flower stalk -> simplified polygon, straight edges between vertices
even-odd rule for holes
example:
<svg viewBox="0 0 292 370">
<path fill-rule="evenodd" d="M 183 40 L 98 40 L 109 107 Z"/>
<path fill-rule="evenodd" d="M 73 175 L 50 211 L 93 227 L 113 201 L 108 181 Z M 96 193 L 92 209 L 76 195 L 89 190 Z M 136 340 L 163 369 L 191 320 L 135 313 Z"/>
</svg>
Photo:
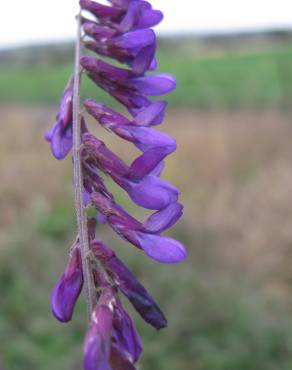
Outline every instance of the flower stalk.
<svg viewBox="0 0 292 370">
<path fill-rule="evenodd" d="M 81 125 L 80 102 L 80 93 L 81 71 L 80 61 L 81 49 L 81 16 L 79 11 L 77 18 L 77 36 L 75 54 L 74 82 L 73 89 L 73 103 L 72 107 L 73 119 L 73 172 L 75 196 L 75 205 L 77 220 L 77 224 L 79 239 L 82 263 L 84 286 L 84 290 L 87 308 L 88 318 L 88 322 L 90 323 L 92 314 L 96 301 L 96 294 L 91 267 L 89 241 L 86 212 L 84 207 L 83 192 L 83 178 L 81 156 Z"/>
<path fill-rule="evenodd" d="M 51 298 L 52 313 L 61 323 L 72 320 L 75 305 L 83 288 L 85 293 L 89 325 L 84 344 L 84 370 L 135 370 L 142 351 L 142 344 L 132 319 L 124 308 L 119 296 L 124 294 L 143 320 L 158 330 L 167 326 L 167 319 L 153 298 L 112 249 L 94 236 L 97 223 L 108 224 L 115 233 L 146 256 L 160 263 L 174 264 L 183 261 L 187 255 L 186 249 L 179 241 L 164 235 L 165 231 L 175 224 L 183 214 L 183 207 L 179 200 L 179 190 L 161 177 L 164 167 L 164 159 L 176 150 L 176 140 L 154 128 L 163 122 L 167 101 L 151 99 L 171 92 L 176 86 L 175 78 L 167 73 L 150 73 L 157 68 L 156 51 L 156 36 L 152 28 L 162 20 L 163 14 L 158 10 L 153 9 L 150 3 L 144 0 L 108 0 L 108 6 L 92 0 L 80 0 L 80 11 L 77 17 L 77 34 L 74 72 L 64 91 L 55 125 L 45 133 L 45 138 L 50 144 L 52 153 L 56 159 L 63 160 L 72 150 L 73 160 L 73 177 L 78 234 L 70 251 L 66 268 L 55 286 Z M 91 133 L 85 122 L 85 112 L 94 118 L 96 123 L 137 148 L 141 153 L 129 166 L 101 140 Z M 84 109 L 81 114 L 80 90 L 82 73 L 127 109 L 128 114 L 124 115 L 100 102 L 87 98 L 83 103 Z M 135 205 L 153 211 L 144 222 L 135 218 L 119 204 L 118 200 L 108 189 L 104 181 L 105 176 L 110 177 L 127 195 Z M 97 55 L 81 55 L 81 45 Z M 88 205 L 96 210 L 92 218 L 87 213 Z M 117 66 L 110 63 L 111 58 L 125 66 Z M 84 16 L 90 12 L 92 21 Z"/>
</svg>

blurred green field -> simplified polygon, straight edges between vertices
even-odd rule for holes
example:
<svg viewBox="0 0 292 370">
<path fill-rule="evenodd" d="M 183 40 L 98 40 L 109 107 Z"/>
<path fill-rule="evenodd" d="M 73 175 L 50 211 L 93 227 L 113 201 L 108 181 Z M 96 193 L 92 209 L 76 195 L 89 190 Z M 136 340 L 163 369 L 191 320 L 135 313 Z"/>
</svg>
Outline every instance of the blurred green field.
<svg viewBox="0 0 292 370">
<path fill-rule="evenodd" d="M 169 111 L 163 129 L 168 133 L 176 137 L 178 142 L 178 152 L 169 158 L 165 178 L 180 188 L 185 209 L 184 217 L 171 233 L 188 245 L 189 260 L 178 266 L 164 266 L 151 261 L 120 239 L 108 227 L 98 226 L 97 235 L 111 245 L 156 298 L 169 320 L 169 327 L 157 333 L 134 314 L 144 345 L 144 351 L 139 370 L 292 370 L 292 364 L 291 229 L 292 209 L 291 198 L 292 184 L 291 118 L 285 112 L 277 111 L 199 112 L 182 108 Z M 54 161 L 42 136 L 53 121 L 57 109 L 44 106 L 22 107 L 11 105 L 1 106 L 0 167 L 1 174 L 0 193 L 0 370 L 81 370 L 82 346 L 86 319 L 83 295 L 80 300 L 72 322 L 66 325 L 56 322 L 50 311 L 49 298 L 54 285 L 64 268 L 69 248 L 76 235 L 75 216 L 71 180 L 72 163 L 70 158 L 62 162 Z M 99 128 L 97 133 L 113 150 L 129 160 L 132 154 L 115 138 Z M 120 190 L 116 198 L 127 210 L 133 207 L 126 194 Z"/>
<path fill-rule="evenodd" d="M 158 55 L 159 69 L 173 74 L 177 77 L 178 89 L 169 96 L 170 104 L 178 106 L 187 106 L 199 109 L 235 109 L 239 107 L 269 107 L 273 106 L 288 107 L 292 97 L 292 46 L 279 46 L 273 45 L 255 51 L 245 52 L 226 51 L 220 55 L 205 56 L 198 54 L 193 50 L 185 52 L 174 44 L 172 50 L 166 48 Z M 23 67 L 10 68 L 1 66 L 0 71 L 0 98 L 3 102 L 11 101 L 23 103 L 39 103 L 52 104 L 57 102 L 71 72 L 73 67 L 72 63 L 53 65 L 44 63 Z M 84 91 L 90 96 L 107 102 L 111 102 L 110 98 L 98 92 L 91 82 L 85 81 Z"/>
<path fill-rule="evenodd" d="M 142 322 L 138 315 L 133 312 L 144 346 L 144 352 L 138 370 L 292 370 L 292 227 L 292 173 L 291 118 L 292 86 L 292 46 L 274 43 L 244 50 L 240 47 L 201 53 L 177 43 L 161 49 L 159 56 L 160 70 L 177 75 L 178 87 L 168 98 L 170 105 L 162 130 L 177 138 L 178 150 L 167 161 L 165 179 L 181 188 L 184 216 L 171 233 L 188 245 L 189 260 L 178 266 L 164 266 L 154 263 L 122 241 L 107 226 L 98 226 L 97 235 L 115 248 L 119 255 L 151 292 L 169 319 L 169 327 L 157 333 Z M 82 370 L 82 344 L 87 323 L 83 297 L 79 300 L 73 321 L 65 325 L 55 321 L 50 311 L 50 293 L 66 262 L 69 247 L 76 236 L 75 214 L 73 204 L 71 159 L 60 162 L 54 160 L 43 138 L 44 131 L 53 124 L 59 99 L 72 68 L 70 63 L 33 62 L 33 55 L 29 63 L 0 63 L 0 114 L 1 118 L 0 159 L 0 370 Z M 126 161 L 131 161 L 133 152 L 119 140 L 88 120 L 89 124 L 109 147 Z M 85 81 L 83 95 L 116 104 L 89 81 Z M 139 218 L 144 216 L 121 190 L 117 195 L 118 201 Z"/>
</svg>

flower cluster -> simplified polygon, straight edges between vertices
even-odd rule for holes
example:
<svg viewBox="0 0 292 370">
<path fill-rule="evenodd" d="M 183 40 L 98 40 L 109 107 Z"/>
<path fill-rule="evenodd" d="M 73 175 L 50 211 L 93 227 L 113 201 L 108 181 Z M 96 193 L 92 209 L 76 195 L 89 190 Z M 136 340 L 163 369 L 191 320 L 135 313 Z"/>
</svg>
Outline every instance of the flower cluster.
<svg viewBox="0 0 292 370">
<path fill-rule="evenodd" d="M 157 68 L 156 53 L 156 36 L 151 28 L 160 22 L 164 16 L 160 11 L 152 9 L 151 4 L 143 0 L 109 0 L 110 4 L 105 5 L 89 0 L 80 0 L 82 13 L 79 17 L 83 32 L 82 40 L 85 48 L 96 53 L 104 59 L 99 59 L 94 56 L 80 56 L 80 65 L 83 73 L 125 107 L 129 113 L 126 117 L 101 103 L 90 99 L 85 100 L 83 104 L 85 110 L 100 125 L 138 148 L 141 153 L 129 166 L 88 130 L 84 117 L 81 118 L 81 146 L 78 150 L 82 167 L 83 207 L 93 206 L 97 212 L 97 218 L 88 218 L 87 225 L 90 254 L 86 256 L 93 279 L 96 304 L 92 314 L 90 327 L 85 339 L 84 352 L 84 370 L 133 370 L 142 350 L 141 342 L 132 320 L 119 299 L 119 292 L 126 296 L 144 320 L 157 329 L 165 327 L 167 322 L 159 307 L 147 291 L 109 247 L 95 238 L 96 221 L 106 223 L 121 237 L 153 259 L 162 263 L 176 263 L 186 259 L 185 247 L 178 241 L 161 234 L 175 224 L 182 214 L 183 207 L 178 200 L 180 191 L 160 177 L 164 167 L 164 158 L 177 149 L 174 138 L 152 128 L 162 123 L 167 103 L 161 100 L 152 101 L 151 97 L 163 95 L 173 90 L 176 85 L 174 77 L 161 73 L 147 73 Z M 71 248 L 67 267 L 54 289 L 51 300 L 53 314 L 61 322 L 71 321 L 75 304 L 85 283 L 83 268 L 82 242 L 78 236 Z M 73 147 L 73 121 L 74 77 L 72 77 L 64 91 L 55 125 L 45 136 L 56 159 L 64 159 Z M 143 223 L 136 219 L 120 206 L 104 184 L 102 174 L 109 177 L 124 190 L 136 205 L 154 211 Z M 108 59 L 124 64 L 126 68 L 110 64 Z"/>
</svg>

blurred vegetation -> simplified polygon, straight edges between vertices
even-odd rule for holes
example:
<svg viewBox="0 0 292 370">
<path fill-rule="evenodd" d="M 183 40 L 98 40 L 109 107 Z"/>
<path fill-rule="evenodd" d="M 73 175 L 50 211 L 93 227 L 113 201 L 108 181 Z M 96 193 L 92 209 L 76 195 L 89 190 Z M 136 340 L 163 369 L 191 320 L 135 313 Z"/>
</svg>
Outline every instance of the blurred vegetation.
<svg viewBox="0 0 292 370">
<path fill-rule="evenodd" d="M 159 70 L 174 74 L 177 78 L 178 88 L 167 98 L 172 106 L 187 106 L 199 109 L 234 109 L 240 107 L 260 107 L 274 106 L 288 107 L 292 97 L 292 48 L 288 42 L 278 44 L 274 42 L 255 45 L 244 52 L 238 47 L 212 42 L 209 49 L 205 46 L 204 50 L 198 49 L 196 39 L 191 38 L 182 42 L 178 39 L 171 42 L 163 41 L 158 56 Z M 50 48 L 53 58 L 43 46 L 40 50 L 35 48 L 31 49 L 31 57 L 28 50 L 15 51 L 9 58 L 14 58 L 9 64 L 10 59 L 2 57 L 3 61 L 0 65 L 0 99 L 5 102 L 34 103 L 52 104 L 57 102 L 72 71 L 73 65 L 73 52 L 68 45 Z M 108 96 L 97 91 L 93 83 L 86 79 L 84 89 L 86 95 L 110 103 L 114 103 Z M 26 63 L 16 63 L 18 57 Z"/>
<path fill-rule="evenodd" d="M 183 370 L 289 370 L 292 366 L 292 319 L 286 308 L 280 303 L 272 302 L 248 283 L 246 279 L 234 279 L 226 273 L 217 275 L 217 279 L 209 279 L 212 275 L 211 266 L 196 263 L 200 250 L 193 243 L 190 260 L 180 266 L 159 266 L 136 253 L 129 247 L 118 245 L 119 250 L 137 276 L 143 281 L 163 307 L 169 320 L 169 327 L 158 333 L 148 327 L 134 314 L 139 330 L 142 335 L 145 349 L 140 369 Z M 50 312 L 49 305 L 49 294 L 57 278 L 61 273 L 66 260 L 67 247 L 75 226 L 71 216 L 72 208 L 58 206 L 49 211 L 40 211 L 38 206 L 30 211 L 31 219 L 24 222 L 23 227 L 19 229 L 2 241 L 5 245 L 5 249 L 1 251 L 0 274 L 1 297 L 0 302 L 0 353 L 3 369 L 16 370 L 30 370 L 39 369 L 48 370 L 53 368 L 66 370 L 81 369 L 83 336 L 86 325 L 86 313 L 82 298 L 75 311 L 73 323 L 64 325 L 55 321 Z M 209 248 L 207 244 L 201 244 L 200 249 Z M 61 221 L 56 230 L 55 220 Z"/>
<path fill-rule="evenodd" d="M 292 97 L 292 48 L 288 43 L 257 40 L 247 45 L 237 39 L 220 44 L 214 39 L 203 45 L 192 39 L 182 42 L 178 39 L 162 44 L 159 57 L 160 69 L 177 75 L 178 89 L 169 96 L 170 107 L 163 130 L 178 139 L 178 151 L 168 159 L 165 178 L 182 189 L 182 201 L 185 205 L 185 215 L 172 234 L 183 241 L 189 249 L 189 259 L 179 266 L 163 266 L 150 261 L 133 248 L 120 240 L 106 227 L 98 227 L 97 235 L 115 248 L 119 255 L 153 295 L 168 317 L 170 327 L 157 333 L 145 324 L 126 302 L 127 307 L 133 314 L 144 344 L 144 351 L 139 369 L 144 370 L 292 370 L 291 262 L 292 231 L 291 226 L 292 213 L 291 194 L 292 175 L 291 118 L 289 108 Z M 65 325 L 55 321 L 50 311 L 49 297 L 56 280 L 63 271 L 70 245 L 75 238 L 75 214 L 72 201 L 71 174 L 71 159 L 58 163 L 52 158 L 42 136 L 54 120 L 58 100 L 72 68 L 72 47 L 65 45 L 52 51 L 38 48 L 13 52 L 13 64 L 10 57 L 0 59 L 1 134 L 0 139 L 0 205 L 0 370 L 82 370 L 82 346 L 86 324 L 86 317 L 83 297 L 79 300 L 72 323 Z M 95 126 L 98 135 L 128 162 L 133 154 L 128 145 L 122 146 L 122 142 Z M 109 98 L 99 92 L 90 82 L 85 82 L 84 94 L 113 103 Z M 142 216 L 122 192 L 118 192 L 118 201 L 126 208 Z"/>
</svg>

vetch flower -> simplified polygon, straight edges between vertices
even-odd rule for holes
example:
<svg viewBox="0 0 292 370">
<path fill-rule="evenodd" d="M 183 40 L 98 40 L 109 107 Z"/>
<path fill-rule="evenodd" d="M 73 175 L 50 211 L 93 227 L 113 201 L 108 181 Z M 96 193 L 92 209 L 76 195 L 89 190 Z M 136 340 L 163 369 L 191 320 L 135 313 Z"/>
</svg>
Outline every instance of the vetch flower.
<svg viewBox="0 0 292 370">
<path fill-rule="evenodd" d="M 166 157 L 176 150 L 176 139 L 154 128 L 164 120 L 167 101 L 152 98 L 162 96 L 174 90 L 177 84 L 173 75 L 154 71 L 158 66 L 156 56 L 157 40 L 152 28 L 164 18 L 162 12 L 153 8 L 149 2 L 142 0 L 108 0 L 107 5 L 90 0 L 79 0 L 81 12 L 78 16 L 78 32 L 74 73 L 64 91 L 55 124 L 45 135 L 55 159 L 64 159 L 72 149 L 74 170 L 73 179 L 78 232 L 64 273 L 56 284 L 51 297 L 52 312 L 57 319 L 63 322 L 71 321 L 76 302 L 83 287 L 85 294 L 89 323 L 89 327 L 84 344 L 84 370 L 135 370 L 142 351 L 141 341 L 131 317 L 122 304 L 120 294 L 124 295 L 131 303 L 143 320 L 158 330 L 167 326 L 167 320 L 155 300 L 112 249 L 96 238 L 96 222 L 107 224 L 123 239 L 157 262 L 171 264 L 183 261 L 187 254 L 185 247 L 178 240 L 162 235 L 180 219 L 184 208 L 179 202 L 179 190 L 162 178 Z M 104 128 L 137 148 L 141 153 L 128 164 L 111 150 L 106 143 L 93 135 L 84 121 L 84 110 Z M 82 105 L 80 101 L 81 74 L 88 76 L 93 82 L 126 108 L 126 115 L 92 99 L 86 99 Z M 103 176 L 108 177 L 124 190 L 136 205 L 152 211 L 144 222 L 139 221 L 118 204 L 115 196 L 109 191 Z M 93 51 L 97 56 L 81 55 L 83 49 Z M 118 62 L 124 66 L 110 64 L 110 59 Z"/>
<path fill-rule="evenodd" d="M 118 288 L 129 300 L 133 305 L 137 311 L 145 321 L 153 326 L 157 329 L 160 329 L 167 326 L 167 320 L 155 301 L 140 282 L 136 278 L 132 273 L 123 263 L 109 247 L 100 241 L 94 240 L 91 245 L 91 248 L 95 256 L 100 260 Z"/>
<path fill-rule="evenodd" d="M 162 263 L 176 263 L 186 259 L 186 251 L 183 245 L 176 240 L 153 233 L 153 231 L 149 231 L 144 225 L 131 216 L 113 201 L 97 193 L 91 193 L 91 200 L 93 204 L 101 214 L 103 214 L 107 222 L 117 234 L 138 248 L 143 250 L 150 258 Z M 156 223 L 162 222 L 165 225 L 171 225 L 174 223 L 173 218 L 176 219 L 181 213 L 181 207 L 174 217 L 170 212 L 172 220 L 170 221 L 167 214 L 167 221 L 157 221 L 157 214 L 156 217 Z M 162 212 L 162 218 L 164 215 Z"/>
<path fill-rule="evenodd" d="M 149 29 L 133 31 L 116 37 L 114 37 L 115 31 L 109 32 L 108 28 L 100 26 L 91 22 L 85 22 L 83 28 L 86 34 L 95 40 L 91 40 L 85 41 L 85 47 L 101 55 L 112 58 L 122 63 L 125 63 L 132 67 L 132 72 L 137 75 L 144 73 L 148 69 L 153 69 L 157 66 L 154 58 L 156 45 L 155 40 L 155 35 L 153 31 Z"/>
<path fill-rule="evenodd" d="M 145 208 L 158 210 L 166 207 L 171 203 L 176 202 L 179 194 L 178 190 L 167 182 L 152 174 L 168 153 L 169 147 L 165 147 L 152 148 L 143 154 L 134 161 L 131 166 L 127 166 L 121 159 L 106 147 L 104 143 L 90 134 L 83 134 L 83 149 L 82 153 L 83 159 L 86 163 L 99 169 L 109 176 L 128 193 L 131 199 L 137 204 Z"/>
<path fill-rule="evenodd" d="M 123 307 L 117 295 L 116 290 L 108 286 L 105 286 L 100 296 L 97 304 L 92 316 L 90 328 L 86 336 L 84 346 L 84 370 L 103 370 L 118 369 L 117 365 L 117 361 L 125 364 L 125 368 L 130 368 L 135 369 L 134 365 L 138 360 L 142 350 L 141 340 L 135 328 L 133 321 Z M 113 367 L 110 366 L 113 362 Z"/>
<path fill-rule="evenodd" d="M 51 298 L 51 305 L 52 311 L 54 315 L 58 320 L 62 322 L 66 322 L 70 321 L 72 317 L 75 304 L 79 296 L 82 289 L 83 283 L 83 278 L 81 260 L 80 251 L 78 243 L 72 248 L 70 255 L 68 263 L 64 273 L 56 285 L 53 291 Z"/>
<path fill-rule="evenodd" d="M 151 104 L 147 97 L 150 96 L 160 96 L 171 92 L 176 86 L 176 82 L 174 77 L 168 74 L 156 74 L 145 76 L 138 76 L 138 77 L 129 70 L 114 66 L 93 57 L 88 57 L 86 56 L 81 58 L 80 62 L 82 66 L 87 72 L 89 77 L 99 86 L 107 92 L 114 98 L 128 108 L 139 108 L 146 107 Z"/>
<path fill-rule="evenodd" d="M 85 339 L 84 350 L 84 370 L 111 370 L 111 367 L 109 363 L 110 351 L 110 346 L 111 334 L 113 318 L 113 312 L 111 308 L 105 305 L 97 305 L 97 306 L 92 316 L 92 322 L 91 327 L 87 334 Z"/>
<path fill-rule="evenodd" d="M 112 339 L 115 344 L 120 350 L 130 361 L 132 363 L 136 363 L 140 356 L 142 351 L 142 347 L 141 340 L 137 332 L 132 319 L 123 307 L 119 299 L 116 297 L 114 308 L 114 315 L 112 335 Z"/>
<path fill-rule="evenodd" d="M 84 102 L 84 106 L 89 114 L 95 118 L 101 125 L 110 130 L 114 132 L 115 127 L 127 126 L 128 125 L 142 126 L 146 127 L 160 124 L 164 118 L 164 114 L 167 104 L 165 101 L 157 101 L 150 104 L 146 107 L 142 108 L 135 116 L 133 120 L 130 120 L 121 114 L 108 107 L 101 103 L 96 102 L 92 99 L 86 99 Z"/>
<path fill-rule="evenodd" d="M 47 131 L 45 135 L 45 139 L 50 142 L 51 148 L 52 153 L 56 159 L 64 159 L 71 149 L 73 144 L 72 137 L 72 110 L 73 88 L 73 78 L 71 78 L 68 83 L 65 89 L 61 100 L 60 107 L 54 127 Z"/>
</svg>

